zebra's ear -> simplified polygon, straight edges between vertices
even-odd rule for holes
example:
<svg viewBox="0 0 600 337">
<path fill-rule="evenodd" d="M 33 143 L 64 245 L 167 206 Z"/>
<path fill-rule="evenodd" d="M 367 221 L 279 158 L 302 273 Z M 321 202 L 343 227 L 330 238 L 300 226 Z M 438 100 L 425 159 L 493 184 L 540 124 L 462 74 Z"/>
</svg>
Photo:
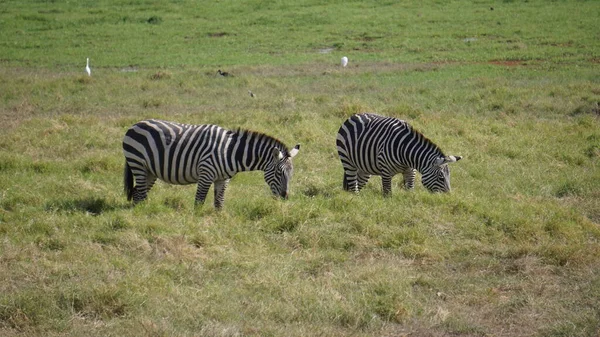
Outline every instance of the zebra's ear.
<svg viewBox="0 0 600 337">
<path fill-rule="evenodd" d="M 274 158 L 279 160 L 283 159 L 283 154 L 278 148 L 274 147 L 273 146 L 272 153 Z"/>
<path fill-rule="evenodd" d="M 437 158 L 434 164 L 436 165 L 434 166 L 440 166 L 444 164 L 451 163 L 455 162 L 463 158 L 461 157 L 463 156 L 447 156 L 445 157 L 441 157 Z"/>
<path fill-rule="evenodd" d="M 297 155 L 297 152 L 298 154 L 300 148 L 300 144 L 298 144 L 290 151 L 289 155 L 291 159 L 292 158 Z"/>
</svg>

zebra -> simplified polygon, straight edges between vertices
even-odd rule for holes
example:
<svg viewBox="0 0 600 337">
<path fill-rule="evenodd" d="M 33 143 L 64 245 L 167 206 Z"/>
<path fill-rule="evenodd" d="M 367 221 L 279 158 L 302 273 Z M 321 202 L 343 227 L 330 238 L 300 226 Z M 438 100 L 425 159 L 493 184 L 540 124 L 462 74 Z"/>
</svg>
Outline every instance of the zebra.
<svg viewBox="0 0 600 337">
<path fill-rule="evenodd" d="M 167 183 L 180 185 L 197 184 L 197 191 L 195 197 L 195 205 L 203 204 L 211 184 L 214 184 L 214 208 L 221 209 L 224 201 L 224 193 L 231 178 L 238 172 L 258 170 L 264 171 L 264 178 L 274 195 L 286 199 L 288 198 L 289 185 L 293 172 L 292 158 L 299 152 L 300 143 L 290 150 L 280 141 L 263 133 L 243 129 L 229 130 L 216 125 L 191 125 L 153 119 L 138 122 L 126 131 L 123 141 L 123 149 L 125 157 L 124 188 L 128 201 L 133 200 L 134 205 L 146 199 L 149 191 L 158 178 Z"/>
<path fill-rule="evenodd" d="M 336 140 L 337 149 L 344 171 L 343 186 L 344 190 L 358 192 L 363 188 L 373 174 L 382 176 L 383 196 L 391 195 L 391 181 L 393 176 L 399 173 L 403 173 L 404 183 L 404 188 L 410 190 L 414 188 L 415 172 L 419 171 L 422 176 L 422 183 L 430 192 L 450 192 L 450 172 L 447 164 L 460 160 L 462 156 L 445 156 L 438 146 L 413 128 L 406 122 L 396 118 L 386 117 L 371 113 L 354 114 L 342 124 L 338 132 Z"/>
</svg>

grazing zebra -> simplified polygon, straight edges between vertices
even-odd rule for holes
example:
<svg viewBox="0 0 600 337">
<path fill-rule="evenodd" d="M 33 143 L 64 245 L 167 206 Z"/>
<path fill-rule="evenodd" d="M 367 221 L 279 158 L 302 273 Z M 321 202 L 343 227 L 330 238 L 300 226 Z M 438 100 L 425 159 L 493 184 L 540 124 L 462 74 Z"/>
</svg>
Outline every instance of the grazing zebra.
<svg viewBox="0 0 600 337">
<path fill-rule="evenodd" d="M 224 200 L 224 192 L 230 180 L 237 172 L 259 170 L 265 171 L 264 177 L 274 195 L 284 198 L 288 197 L 289 184 L 293 171 L 292 158 L 299 152 L 299 144 L 290 151 L 283 143 L 276 139 L 261 133 L 239 129 L 235 131 L 225 129 L 215 125 L 189 125 L 158 120 L 145 120 L 134 125 L 126 132 L 123 142 L 123 148 L 125 157 L 124 186 L 128 201 L 133 198 L 134 204 L 146 199 L 147 194 L 154 184 L 157 178 L 169 183 L 183 185 L 196 183 L 198 185 L 195 200 L 195 204 L 203 204 L 210 187 L 214 182 L 214 208 L 221 208 Z"/>
<path fill-rule="evenodd" d="M 372 175 L 378 175 L 382 177 L 383 192 L 384 196 L 391 195 L 391 180 L 394 175 L 402 172 L 404 179 L 404 188 L 409 189 L 414 189 L 415 171 L 419 171 L 422 175 L 422 183 L 429 190 L 433 192 L 448 192 L 450 188 L 450 173 L 447 164 L 461 160 L 461 156 L 445 156 L 437 146 L 403 120 L 368 113 L 354 115 L 344 122 L 338 132 L 336 142 L 338 153 L 344 169 L 344 175 L 343 186 L 345 190 L 357 192 L 362 189 Z"/>
</svg>

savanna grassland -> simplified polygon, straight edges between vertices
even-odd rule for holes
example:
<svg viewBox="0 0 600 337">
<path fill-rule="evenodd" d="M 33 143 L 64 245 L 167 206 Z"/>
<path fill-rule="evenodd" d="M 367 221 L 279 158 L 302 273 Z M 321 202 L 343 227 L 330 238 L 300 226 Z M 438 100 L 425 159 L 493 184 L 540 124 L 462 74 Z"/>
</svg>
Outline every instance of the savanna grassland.
<svg viewBox="0 0 600 337">
<path fill-rule="evenodd" d="M 597 336 L 600 332 L 600 37 L 600 3 L 596 1 L 192 1 L 55 1 L 1 1 L 0 15 L 0 336 Z M 212 192 L 203 207 L 194 207 L 195 186 L 173 186 L 158 182 L 145 202 L 132 208 L 123 195 L 122 136 L 133 123 L 148 118 L 254 129 L 277 137 L 290 146 L 300 143 L 289 200 L 273 200 L 260 172 L 242 173 L 232 179 L 221 212 L 212 207 Z M 369 111 L 405 119 L 440 146 L 446 154 L 464 156 L 452 166 L 452 193 L 431 195 L 418 181 L 414 192 L 402 190 L 397 176 L 390 199 L 381 196 L 381 180 L 375 176 L 358 196 L 342 191 L 342 171 L 335 148 L 335 135 L 342 122 L 353 113 Z M 230 72 L 234 77 L 216 77 L 218 68 Z M 84 71 L 87 56 L 91 61 L 92 77 Z M 339 66 L 340 57 L 349 56 L 348 68 Z"/>
</svg>

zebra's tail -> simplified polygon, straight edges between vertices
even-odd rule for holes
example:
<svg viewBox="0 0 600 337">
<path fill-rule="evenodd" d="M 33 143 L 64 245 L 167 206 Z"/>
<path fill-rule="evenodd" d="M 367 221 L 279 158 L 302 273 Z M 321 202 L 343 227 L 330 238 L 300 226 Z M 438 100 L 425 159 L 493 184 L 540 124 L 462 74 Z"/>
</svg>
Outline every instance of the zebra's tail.
<svg viewBox="0 0 600 337">
<path fill-rule="evenodd" d="M 128 202 L 129 201 L 131 201 L 133 197 L 134 185 L 133 187 L 134 179 L 133 174 L 130 167 L 126 160 L 124 170 L 124 190 L 126 194 Z"/>
</svg>

